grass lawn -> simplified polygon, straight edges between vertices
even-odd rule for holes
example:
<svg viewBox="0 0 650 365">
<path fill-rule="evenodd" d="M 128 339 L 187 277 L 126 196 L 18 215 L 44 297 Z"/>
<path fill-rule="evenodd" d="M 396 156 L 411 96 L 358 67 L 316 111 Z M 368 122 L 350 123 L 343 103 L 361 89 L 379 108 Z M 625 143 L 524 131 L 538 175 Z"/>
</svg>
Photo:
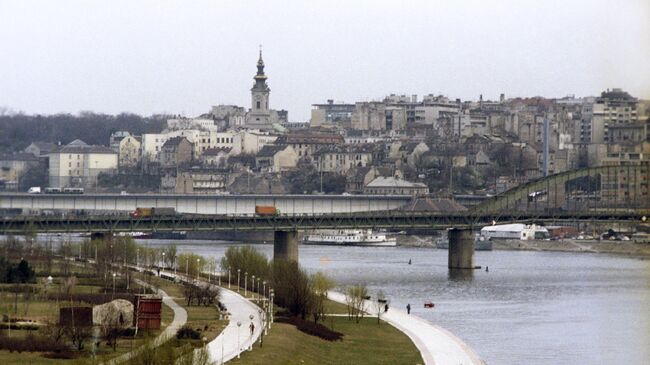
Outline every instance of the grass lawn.
<svg viewBox="0 0 650 365">
<path fill-rule="evenodd" d="M 382 321 L 381 325 L 377 324 L 376 318 L 365 318 L 358 324 L 346 317 L 327 317 L 324 322 L 329 328 L 333 323 L 333 330 L 344 333 L 343 341 L 330 342 L 304 333 L 298 330 L 292 325 L 281 323 L 274 323 L 268 335 L 264 337 L 263 347 L 259 348 L 259 340 L 252 352 L 244 352 L 240 360 L 234 359 L 231 364 L 362 364 L 424 364 L 418 350 L 408 337 L 390 325 Z"/>
</svg>

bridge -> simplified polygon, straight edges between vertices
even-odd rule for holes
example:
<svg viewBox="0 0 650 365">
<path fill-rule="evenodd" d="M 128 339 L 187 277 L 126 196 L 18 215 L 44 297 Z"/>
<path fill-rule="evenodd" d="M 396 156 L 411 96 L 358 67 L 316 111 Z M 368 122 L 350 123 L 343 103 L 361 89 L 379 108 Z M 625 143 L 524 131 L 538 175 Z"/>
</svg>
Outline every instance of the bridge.
<svg viewBox="0 0 650 365">
<path fill-rule="evenodd" d="M 130 212 L 139 207 L 174 208 L 177 213 L 211 215 L 230 215 L 234 216 L 255 215 L 255 206 L 275 206 L 282 215 L 329 214 L 394 210 L 411 201 L 411 196 L 397 195 L 240 195 L 161 194 L 131 194 L 127 195 L 113 194 L 1 194 L 0 199 L 0 209 L 11 209 L 46 210 L 57 211 L 62 210 L 112 212 Z"/>
<path fill-rule="evenodd" d="M 197 195 L 46 195 L 12 194 L 0 195 L 0 208 L 79 210 L 106 212 L 132 211 L 137 207 L 174 207 L 180 215 L 132 218 L 125 214 L 56 217 L 42 216 L 25 216 L 0 220 L 0 234 L 23 234 L 27 232 L 103 232 L 108 233 L 138 231 L 275 231 L 274 255 L 297 260 L 298 242 L 297 231 L 319 229 L 379 229 L 398 230 L 424 228 L 433 229 L 478 227 L 486 224 L 513 222 L 577 222 L 635 223 L 645 219 L 650 213 L 650 198 L 648 186 L 650 175 L 650 166 L 605 166 L 561 173 L 533 181 L 486 200 L 466 212 L 442 213 L 438 212 L 401 210 L 412 198 L 408 196 L 344 195 L 227 195 L 219 196 Z M 473 258 L 473 239 L 468 230 L 454 235 L 450 234 L 450 269 L 452 265 L 452 247 L 464 247 L 456 257 L 470 257 L 465 254 L 470 246 Z M 280 213 L 274 216 L 255 216 L 255 205 L 274 205 Z M 473 259 L 462 259 L 454 267 L 467 268 L 472 265 Z M 463 244 L 451 242 L 452 237 Z"/>
</svg>

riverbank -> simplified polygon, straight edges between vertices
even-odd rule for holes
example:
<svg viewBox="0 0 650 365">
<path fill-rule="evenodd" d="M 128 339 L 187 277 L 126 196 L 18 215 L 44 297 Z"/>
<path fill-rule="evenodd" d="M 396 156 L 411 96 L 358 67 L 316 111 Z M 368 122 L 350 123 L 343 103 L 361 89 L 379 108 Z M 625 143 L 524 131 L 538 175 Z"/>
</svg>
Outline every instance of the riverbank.
<svg viewBox="0 0 650 365">
<path fill-rule="evenodd" d="M 424 362 L 418 349 L 409 337 L 394 327 L 382 321 L 378 325 L 376 317 L 365 317 L 358 322 L 348 319 L 346 306 L 327 300 L 325 306 L 327 315 L 322 322 L 324 326 L 343 335 L 341 340 L 329 341 L 307 333 L 300 330 L 293 324 L 275 321 L 263 339 L 263 346 L 258 340 L 254 346 L 254 351 L 244 351 L 239 359 L 235 358 L 227 363 L 252 365 L 299 364 L 330 365 L 345 364 L 373 365 L 384 364 L 388 365 L 397 364 L 423 364 Z M 311 321 L 311 317 L 306 320 Z"/>
<path fill-rule="evenodd" d="M 409 337 L 420 352 L 425 364 L 431 364 L 442 365 L 449 364 L 480 365 L 484 364 L 473 350 L 460 339 L 448 331 L 425 320 L 415 315 L 408 314 L 403 311 L 392 308 L 386 312 L 381 314 L 381 318 Z M 328 292 L 329 299 L 342 304 L 346 304 L 346 299 L 344 294 L 336 292 Z M 374 304 L 370 301 L 365 301 L 364 306 L 365 311 L 372 314 Z"/>
<path fill-rule="evenodd" d="M 543 240 L 531 240 L 527 241 L 521 240 L 494 240 L 492 246 L 493 250 L 507 250 L 542 251 L 575 252 L 601 253 L 632 256 L 646 258 L 650 258 L 650 244 L 636 243 L 629 241 L 610 241 L 580 240 L 566 239 L 564 240 L 551 241 Z"/>
</svg>

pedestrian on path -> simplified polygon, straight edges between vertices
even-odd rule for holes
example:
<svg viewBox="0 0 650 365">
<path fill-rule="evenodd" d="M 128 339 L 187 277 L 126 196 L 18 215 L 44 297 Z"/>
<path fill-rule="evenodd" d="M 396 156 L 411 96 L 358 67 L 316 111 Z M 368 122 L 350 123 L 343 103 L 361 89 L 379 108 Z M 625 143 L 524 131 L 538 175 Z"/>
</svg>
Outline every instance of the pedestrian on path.
<svg viewBox="0 0 650 365">
<path fill-rule="evenodd" d="M 255 326 L 253 323 L 252 321 L 249 327 L 250 329 L 250 334 L 252 337 L 254 332 Z"/>
<path fill-rule="evenodd" d="M 411 307 L 409 302 L 406 307 L 407 309 L 407 314 L 409 314 L 410 316 Z"/>
<path fill-rule="evenodd" d="M 387 312 L 388 310 L 388 304 L 385 304 L 384 312 Z"/>
</svg>

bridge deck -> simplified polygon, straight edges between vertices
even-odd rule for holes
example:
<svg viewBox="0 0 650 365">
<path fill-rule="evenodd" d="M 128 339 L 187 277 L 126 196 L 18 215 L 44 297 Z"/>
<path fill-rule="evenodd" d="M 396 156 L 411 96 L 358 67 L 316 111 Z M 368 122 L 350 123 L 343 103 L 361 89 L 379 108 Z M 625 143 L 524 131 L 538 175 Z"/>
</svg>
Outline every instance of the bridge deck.
<svg viewBox="0 0 650 365">
<path fill-rule="evenodd" d="M 592 212 L 571 212 L 559 213 L 527 212 L 495 215 L 486 213 L 461 212 L 448 214 L 428 212 L 413 212 L 395 211 L 316 215 L 284 215 L 263 217 L 257 216 L 199 215 L 183 215 L 159 217 L 132 218 L 127 216 L 95 216 L 62 218 L 48 217 L 18 217 L 0 220 L 0 234 L 22 234 L 33 231 L 40 232 L 118 232 L 151 231 L 283 231 L 325 229 L 360 229 L 364 228 L 397 230 L 412 229 L 442 229 L 450 227 L 482 226 L 494 223 L 517 222 L 612 222 L 640 222 L 643 216 L 650 212 L 620 210 L 611 212 L 596 211 Z"/>
</svg>

